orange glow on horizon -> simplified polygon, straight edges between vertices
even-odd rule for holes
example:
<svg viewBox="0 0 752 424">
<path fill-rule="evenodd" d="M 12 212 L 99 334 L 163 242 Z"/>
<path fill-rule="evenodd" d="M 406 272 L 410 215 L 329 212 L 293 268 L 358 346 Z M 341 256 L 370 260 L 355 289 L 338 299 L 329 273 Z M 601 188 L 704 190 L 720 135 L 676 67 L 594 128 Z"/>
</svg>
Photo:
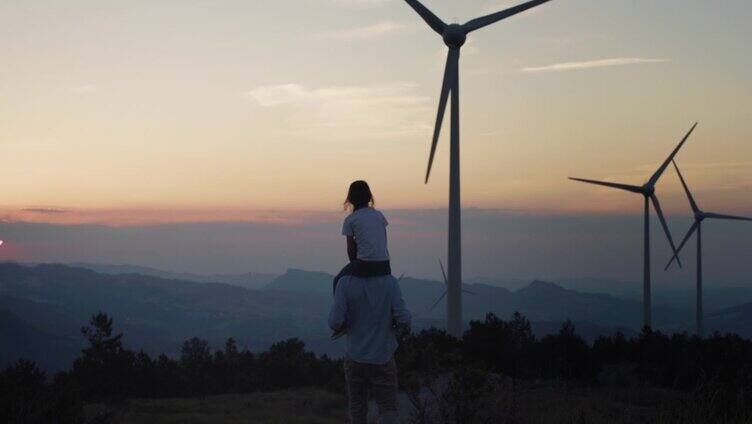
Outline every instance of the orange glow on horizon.
<svg viewBox="0 0 752 424">
<path fill-rule="evenodd" d="M 338 221 L 342 217 L 336 213 L 329 214 L 312 212 L 270 211 L 231 209 L 181 209 L 159 208 L 125 209 L 59 209 L 30 208 L 0 211 L 1 222 L 21 222 L 41 224 L 66 225 L 98 225 L 118 227 L 161 225 L 212 222 L 242 222 L 272 224 L 291 226 L 301 225 L 305 223 L 326 221 L 328 216 L 333 220 Z"/>
</svg>

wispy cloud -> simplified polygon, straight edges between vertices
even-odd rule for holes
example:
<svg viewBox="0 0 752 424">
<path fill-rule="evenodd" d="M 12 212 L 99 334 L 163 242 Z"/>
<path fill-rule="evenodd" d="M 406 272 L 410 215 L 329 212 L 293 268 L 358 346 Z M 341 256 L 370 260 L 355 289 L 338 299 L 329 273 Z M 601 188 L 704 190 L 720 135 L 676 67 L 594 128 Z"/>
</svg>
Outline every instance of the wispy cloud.
<svg viewBox="0 0 752 424">
<path fill-rule="evenodd" d="M 339 6 L 354 7 L 369 7 L 380 6 L 394 0 L 323 0 L 329 3 Z"/>
<path fill-rule="evenodd" d="M 92 84 L 86 84 L 84 85 L 76 86 L 68 88 L 68 91 L 72 93 L 79 94 L 88 94 L 93 92 L 96 91 L 96 86 Z"/>
<path fill-rule="evenodd" d="M 557 63 L 538 67 L 526 67 L 521 69 L 522 72 L 532 73 L 543 72 L 556 72 L 582 70 L 609 67 L 631 65 L 641 64 L 660 63 L 670 62 L 670 59 L 662 58 L 649 58 L 634 57 L 630 58 L 611 58 L 585 61 Z"/>
<path fill-rule="evenodd" d="M 316 212 L 269 210 L 255 210 L 239 208 L 219 208 L 133 208 L 111 209 L 84 209 L 26 208 L 21 210 L 0 208 L 0 224 L 17 222 L 59 224 L 64 225 L 77 225 L 90 224 L 117 227 L 160 225 L 215 222 L 246 222 L 285 225 L 300 225 L 305 222 L 330 222 L 338 217 Z"/>
<path fill-rule="evenodd" d="M 481 14 L 484 15 L 490 14 L 504 10 L 520 4 L 523 2 L 519 0 L 495 0 L 493 1 L 487 1 L 481 9 Z M 542 5 L 526 11 L 513 17 L 514 19 L 518 19 L 525 16 L 529 16 L 531 14 L 538 13 L 543 10 L 550 5 Z"/>
<path fill-rule="evenodd" d="M 32 213 L 45 214 L 52 215 L 59 214 L 63 214 L 67 212 L 66 210 L 54 208 L 26 208 L 21 210 L 24 212 L 28 212 Z"/>
<path fill-rule="evenodd" d="M 409 83 L 391 83 L 357 86 L 333 86 L 310 89 L 300 84 L 288 83 L 289 84 L 270 85 L 257 87 L 247 92 L 247 96 L 264 108 L 283 107 L 289 122 L 287 128 L 293 132 L 322 130 L 330 135 L 332 129 L 350 129 L 369 138 L 377 138 L 424 133 L 428 128 L 430 99 L 417 95 L 417 85 Z"/>
<path fill-rule="evenodd" d="M 321 38 L 333 40 L 355 40 L 375 38 L 392 34 L 403 30 L 408 27 L 406 24 L 392 21 L 383 21 L 365 26 L 330 30 L 319 33 L 318 36 Z"/>
</svg>

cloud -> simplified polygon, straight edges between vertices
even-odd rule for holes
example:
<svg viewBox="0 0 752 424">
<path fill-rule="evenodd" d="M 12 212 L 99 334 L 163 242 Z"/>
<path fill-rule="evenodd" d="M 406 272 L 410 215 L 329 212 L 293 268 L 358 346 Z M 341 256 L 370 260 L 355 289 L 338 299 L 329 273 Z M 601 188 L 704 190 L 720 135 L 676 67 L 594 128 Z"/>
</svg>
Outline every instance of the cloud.
<svg viewBox="0 0 752 424">
<path fill-rule="evenodd" d="M 518 5 L 522 3 L 521 1 L 517 0 L 494 0 L 486 3 L 481 9 L 482 15 L 486 15 L 498 12 Z M 519 18 L 523 16 L 527 16 L 531 14 L 538 13 L 544 9 L 549 5 L 543 5 L 541 6 L 535 7 L 524 12 L 514 16 L 514 18 Z"/>
<path fill-rule="evenodd" d="M 660 58 L 613 58 L 574 62 L 559 63 L 537 67 L 530 67 L 522 68 L 521 71 L 527 73 L 550 72 L 555 72 L 581 70 L 608 67 L 629 65 L 655 63 L 663 63 L 670 62 L 670 59 Z"/>
<path fill-rule="evenodd" d="M 321 38 L 332 40 L 355 40 L 370 39 L 395 33 L 403 30 L 408 27 L 406 24 L 390 21 L 384 21 L 365 26 L 331 30 L 323 32 L 317 35 Z"/>
<path fill-rule="evenodd" d="M 332 129 L 343 130 L 351 130 L 370 138 L 378 138 L 422 134 L 430 129 L 430 98 L 417 95 L 417 85 L 409 83 L 390 83 L 356 86 L 331 86 L 311 89 L 296 83 L 289 83 L 257 87 L 247 92 L 247 96 L 264 108 L 282 108 L 290 122 L 283 131 L 289 131 L 296 133 L 320 130 L 330 134 Z"/>
<path fill-rule="evenodd" d="M 66 210 L 53 208 L 26 208 L 21 211 L 26 212 L 42 214 L 54 215 L 59 214 L 63 214 L 67 212 Z"/>
<path fill-rule="evenodd" d="M 96 86 L 92 84 L 85 84 L 87 85 L 83 85 L 72 87 L 70 87 L 69 90 L 71 93 L 80 94 L 88 94 L 93 92 L 96 91 Z"/>
<path fill-rule="evenodd" d="M 394 0 L 322 0 L 335 6 L 343 7 L 360 8 L 365 8 L 376 7 L 381 6 L 390 2 Z"/>
<path fill-rule="evenodd" d="M 302 222 L 329 222 L 339 217 L 313 212 L 270 210 L 256 210 L 240 208 L 173 208 L 124 208 L 102 209 L 84 209 L 26 208 L 21 210 L 0 208 L 0 223 L 39 223 L 61 225 L 102 225 L 110 227 L 121 227 L 184 224 L 188 223 L 231 222 L 260 223 L 291 226 L 301 225 Z"/>
<path fill-rule="evenodd" d="M 261 106 L 270 107 L 293 103 L 299 103 L 311 98 L 315 98 L 316 94 L 308 91 L 300 85 L 293 83 L 288 84 L 270 85 L 257 87 L 247 92 L 248 96 L 258 102 Z"/>
</svg>

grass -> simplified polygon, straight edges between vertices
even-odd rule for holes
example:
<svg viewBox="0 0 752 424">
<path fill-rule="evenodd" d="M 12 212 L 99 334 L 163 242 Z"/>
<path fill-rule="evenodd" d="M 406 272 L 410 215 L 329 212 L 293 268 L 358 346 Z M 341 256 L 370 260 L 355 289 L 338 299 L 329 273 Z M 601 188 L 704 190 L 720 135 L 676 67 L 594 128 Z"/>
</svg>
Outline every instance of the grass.
<svg viewBox="0 0 752 424">
<path fill-rule="evenodd" d="M 667 424 L 713 424 L 727 423 L 752 424 L 748 418 L 726 419 L 709 414 L 697 399 L 685 393 L 649 387 L 591 387 L 551 382 L 523 382 L 511 390 L 507 389 L 491 395 L 493 406 L 486 405 L 485 412 L 495 417 L 490 422 L 502 424 L 617 424 L 624 423 Z M 107 424 L 245 424 L 249 423 L 266 424 L 322 424 L 346 422 L 346 397 L 316 388 L 307 388 L 286 391 L 212 396 L 203 398 L 145 399 L 133 399 L 116 406 L 88 405 L 86 411 L 90 418 L 111 411 L 113 419 Z M 401 418 L 403 423 L 410 423 L 405 404 Z"/>
<path fill-rule="evenodd" d="M 527 424 L 550 423 L 604 424 L 609 423 L 654 423 L 662 410 L 668 405 L 675 405 L 683 400 L 678 393 L 662 389 L 648 388 L 583 387 L 545 383 L 538 385 L 523 386 L 518 394 L 517 409 L 518 422 Z"/>
<path fill-rule="evenodd" d="M 152 400 L 148 399 L 135 399 L 111 409 L 114 414 L 111 424 L 215 424 L 219 423 L 232 424 L 246 424 L 250 423 L 269 424 L 294 424 L 298 423 L 317 424 L 342 423 L 346 421 L 346 400 L 343 396 L 317 389 L 300 389 L 288 391 L 211 396 L 203 398 L 183 398 Z M 102 413 L 107 407 L 100 405 L 88 405 L 87 412 L 92 416 Z"/>
</svg>

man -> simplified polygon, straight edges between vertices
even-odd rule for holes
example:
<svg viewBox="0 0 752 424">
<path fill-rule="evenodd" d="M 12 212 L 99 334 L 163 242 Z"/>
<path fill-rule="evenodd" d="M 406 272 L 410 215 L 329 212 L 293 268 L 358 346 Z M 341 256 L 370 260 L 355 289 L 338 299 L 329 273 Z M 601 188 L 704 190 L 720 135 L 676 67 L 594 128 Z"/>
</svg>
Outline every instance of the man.
<svg viewBox="0 0 752 424">
<path fill-rule="evenodd" d="M 346 331 L 347 351 L 344 368 L 348 394 L 350 419 L 352 424 L 367 424 L 368 394 L 370 390 L 378 406 L 381 423 L 386 424 L 397 423 L 397 371 L 394 359 L 394 353 L 398 346 L 395 327 L 410 328 L 411 316 L 404 303 L 398 282 L 392 275 L 365 278 L 354 276 L 344 276 L 336 287 L 334 303 L 329 316 L 329 325 L 334 332 Z"/>
</svg>

